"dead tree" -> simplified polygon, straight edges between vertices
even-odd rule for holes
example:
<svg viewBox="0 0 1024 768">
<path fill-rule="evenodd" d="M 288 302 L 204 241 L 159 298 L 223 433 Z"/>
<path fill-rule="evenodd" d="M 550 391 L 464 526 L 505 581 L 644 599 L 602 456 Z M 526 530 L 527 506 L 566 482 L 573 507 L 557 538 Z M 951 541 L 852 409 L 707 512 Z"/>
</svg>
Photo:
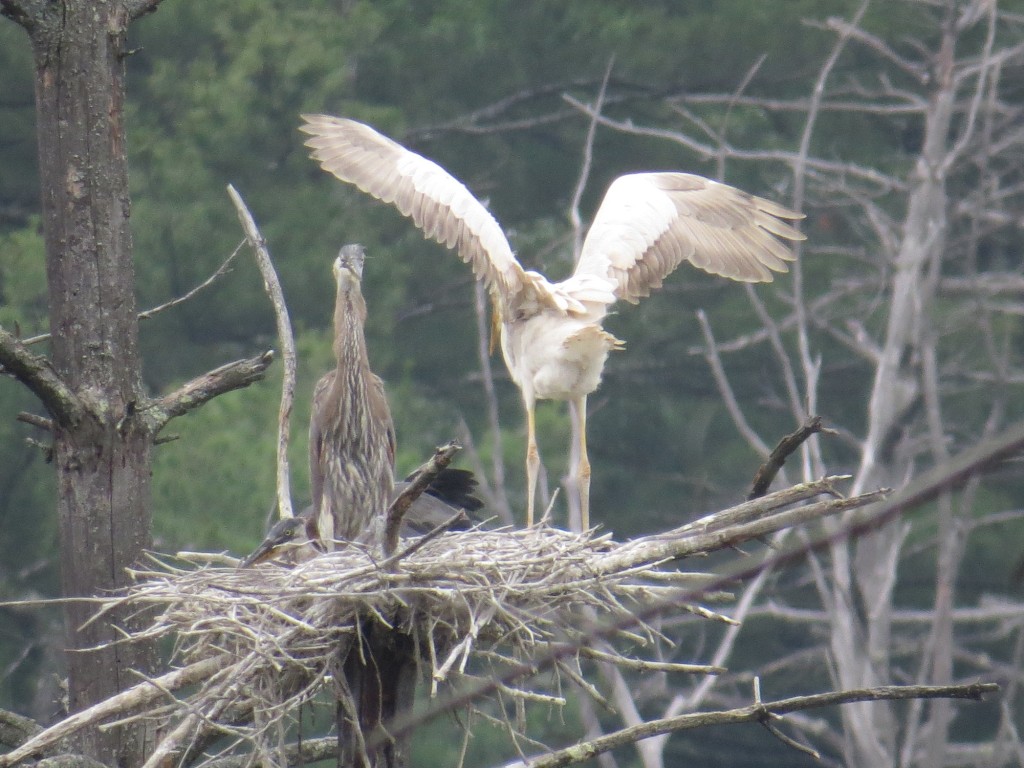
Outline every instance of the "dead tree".
<svg viewBox="0 0 1024 768">
<path fill-rule="evenodd" d="M 90 597 L 126 586 L 126 572 L 150 543 L 149 484 L 152 440 L 168 420 L 223 392 L 260 378 L 271 358 L 262 356 L 216 372 L 162 399 L 151 399 L 143 390 L 138 344 L 123 117 L 125 37 L 130 22 L 157 7 L 159 0 L 128 0 L 99 4 L 78 0 L 59 3 L 1 0 L 0 13 L 22 26 L 31 38 L 34 52 L 38 135 L 51 333 L 49 358 L 34 354 L 12 334 L 0 328 L 0 365 L 34 392 L 48 413 L 48 420 L 36 421 L 50 428 L 57 481 L 62 591 L 66 597 Z M 152 643 L 113 645 L 118 638 L 111 623 L 85 623 L 91 612 L 82 602 L 66 603 L 67 647 L 92 651 L 68 654 L 70 708 L 78 711 L 136 684 L 138 673 L 150 674 L 155 662 Z M 105 732 L 89 730 L 79 751 L 109 765 L 139 765 L 144 759 L 148 730 L 139 723 Z"/>
</svg>

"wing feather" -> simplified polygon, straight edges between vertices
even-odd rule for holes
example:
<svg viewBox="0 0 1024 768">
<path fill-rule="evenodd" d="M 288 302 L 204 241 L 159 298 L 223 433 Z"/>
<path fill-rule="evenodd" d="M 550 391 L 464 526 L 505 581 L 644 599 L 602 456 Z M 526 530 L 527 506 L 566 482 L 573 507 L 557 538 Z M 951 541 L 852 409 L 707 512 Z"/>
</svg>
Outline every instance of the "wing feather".
<svg viewBox="0 0 1024 768">
<path fill-rule="evenodd" d="M 458 181 L 435 163 L 408 150 L 366 125 L 352 120 L 322 115 L 302 115 L 305 122 L 299 129 L 311 137 L 306 142 L 313 156 L 326 171 L 381 201 L 392 204 L 419 227 L 427 237 L 456 250 L 460 257 L 471 266 L 476 277 L 506 296 L 519 292 L 526 282 L 523 269 L 517 261 L 498 223 L 477 199 Z"/>
<path fill-rule="evenodd" d="M 663 279 L 684 261 L 710 273 L 745 282 L 771 282 L 774 272 L 788 272 L 788 263 L 796 258 L 782 241 L 804 240 L 804 235 L 789 223 L 804 216 L 769 200 L 750 195 L 735 188 L 691 174 L 665 172 L 626 175 L 615 180 L 609 188 L 584 243 L 576 274 L 607 276 L 616 281 L 615 297 L 635 303 L 663 284 Z"/>
</svg>

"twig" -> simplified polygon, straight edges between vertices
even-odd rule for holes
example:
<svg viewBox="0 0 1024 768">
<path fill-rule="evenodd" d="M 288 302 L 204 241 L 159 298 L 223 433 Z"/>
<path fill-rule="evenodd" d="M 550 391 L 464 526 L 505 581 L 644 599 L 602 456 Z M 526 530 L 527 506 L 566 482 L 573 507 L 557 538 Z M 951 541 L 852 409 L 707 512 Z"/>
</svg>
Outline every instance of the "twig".
<svg viewBox="0 0 1024 768">
<path fill-rule="evenodd" d="M 387 512 L 382 545 L 385 556 L 390 558 L 396 552 L 403 518 L 411 505 L 449 463 L 460 447 L 454 440 L 437 448 L 432 458 L 415 471 L 409 484 L 390 505 Z"/>
<path fill-rule="evenodd" d="M 52 433 L 54 426 L 53 420 L 42 416 L 25 412 L 21 412 L 16 416 L 16 420 L 36 427 L 42 430 L 47 431 Z"/>
<path fill-rule="evenodd" d="M 768 447 L 748 422 L 741 409 L 729 382 L 720 358 L 710 324 L 704 311 L 699 309 L 696 313 L 705 341 L 704 356 L 710 367 L 718 389 L 735 426 L 746 441 L 758 454 L 763 456 L 769 453 Z"/>
<path fill-rule="evenodd" d="M 464 510 L 460 510 L 447 520 L 439 524 L 422 536 L 418 537 L 411 545 L 391 556 L 382 563 L 382 567 L 389 567 L 399 561 L 412 555 L 431 541 L 449 531 L 458 525 L 466 523 L 469 519 Z"/>
<path fill-rule="evenodd" d="M 609 60 L 593 106 L 583 150 L 583 158 L 570 205 L 569 212 L 573 235 L 573 251 L 574 263 L 579 260 L 582 246 L 584 229 L 579 207 L 589 178 L 593 157 L 593 148 L 598 122 L 596 117 L 600 115 L 604 102 L 606 93 L 614 62 L 614 54 Z"/>
<path fill-rule="evenodd" d="M 765 703 L 756 703 L 740 708 L 716 712 L 684 714 L 676 717 L 650 721 L 614 732 L 585 743 L 574 745 L 524 763 L 529 768 L 558 768 L 590 759 L 602 753 L 655 735 L 707 726 L 751 722 L 762 722 L 766 715 L 779 715 L 791 712 L 863 701 L 900 700 L 924 698 L 939 699 L 943 698 L 981 700 L 983 694 L 999 690 L 999 686 L 991 682 L 956 686 L 884 686 L 789 698 Z"/>
<path fill-rule="evenodd" d="M 243 239 L 213 274 L 181 296 L 173 299 L 155 307 L 138 313 L 137 317 L 140 321 L 149 319 L 158 314 L 181 304 L 189 300 L 206 288 L 213 284 L 216 280 L 228 272 L 230 264 L 240 251 L 245 242 Z"/>
<path fill-rule="evenodd" d="M 282 290 L 265 241 L 245 203 L 232 185 L 228 185 L 227 189 L 260 269 L 265 289 L 271 300 L 274 309 L 278 335 L 282 350 L 284 367 L 282 393 L 279 411 L 277 457 L 277 493 L 279 518 L 293 517 L 287 452 L 289 441 L 290 417 L 294 399 L 296 372 L 296 356 L 293 332 Z"/>
<path fill-rule="evenodd" d="M 154 316 L 183 303 L 189 300 L 203 290 L 211 285 L 220 277 L 227 273 L 229 265 L 239 252 L 245 241 L 243 240 L 212 275 L 183 295 L 147 310 L 142 311 L 137 314 L 137 319 L 141 321 L 150 319 Z M 30 346 L 50 339 L 51 333 L 44 333 L 22 340 L 23 345 Z"/>
<path fill-rule="evenodd" d="M 718 675 L 726 672 L 726 668 L 719 666 L 656 661 L 640 659 L 629 659 L 615 658 L 610 654 L 599 651 L 591 647 L 584 647 L 579 649 L 580 655 L 594 660 L 614 663 L 622 668 L 631 669 L 642 672 L 652 672 L 650 671 L 677 673 Z"/>
</svg>

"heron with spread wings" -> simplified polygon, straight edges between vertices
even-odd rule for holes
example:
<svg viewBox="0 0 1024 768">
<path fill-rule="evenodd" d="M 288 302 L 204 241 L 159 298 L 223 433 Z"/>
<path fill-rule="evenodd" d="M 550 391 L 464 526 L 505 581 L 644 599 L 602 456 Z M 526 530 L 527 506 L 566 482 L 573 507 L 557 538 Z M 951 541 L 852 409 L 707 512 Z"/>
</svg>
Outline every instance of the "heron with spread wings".
<svg viewBox="0 0 1024 768">
<path fill-rule="evenodd" d="M 501 347 L 511 377 L 520 389 L 527 415 L 527 525 L 532 525 L 540 460 L 535 435 L 535 406 L 538 399 L 568 400 L 578 426 L 579 463 L 574 469 L 584 530 L 589 527 L 590 466 L 586 446 L 586 397 L 598 387 L 608 353 L 622 343 L 601 326 L 612 304 L 620 299 L 634 303 L 662 285 L 662 280 L 685 260 L 704 271 L 742 282 L 768 282 L 796 257 L 782 241 L 803 240 L 804 236 L 789 223 L 803 216 L 775 203 L 703 177 L 677 172 L 641 173 L 621 176 L 610 185 L 590 227 L 573 275 L 558 283 L 520 266 L 498 222 L 462 184 L 435 163 L 412 152 L 363 123 L 324 115 L 305 115 L 301 130 L 312 137 L 305 142 L 326 172 L 395 207 L 430 238 L 455 250 L 489 290 L 500 325 Z"/>
</svg>

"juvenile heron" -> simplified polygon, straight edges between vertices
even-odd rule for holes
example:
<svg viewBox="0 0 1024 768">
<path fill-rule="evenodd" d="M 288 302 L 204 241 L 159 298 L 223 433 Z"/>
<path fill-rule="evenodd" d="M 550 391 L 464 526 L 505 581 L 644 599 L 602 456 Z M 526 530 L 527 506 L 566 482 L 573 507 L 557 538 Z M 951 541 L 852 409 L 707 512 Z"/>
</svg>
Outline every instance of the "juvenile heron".
<svg viewBox="0 0 1024 768">
<path fill-rule="evenodd" d="M 335 540 L 354 540 L 368 528 L 375 517 L 385 512 L 394 488 L 395 431 L 382 380 L 370 370 L 364 334 L 367 309 L 360 289 L 365 252 L 361 245 L 345 245 L 332 266 L 337 285 L 334 315 L 334 352 L 337 367 L 319 379 L 314 391 L 309 434 L 309 458 L 312 499 L 319 538 L 329 552 Z"/>
<path fill-rule="evenodd" d="M 532 525 L 539 464 L 534 414 L 537 399 L 569 400 L 575 419 L 580 460 L 575 470 L 584 530 L 589 526 L 590 467 L 586 444 L 586 398 L 598 387 L 608 352 L 622 344 L 601 325 L 612 304 L 619 298 L 634 303 L 662 285 L 663 279 L 685 260 L 709 273 L 744 282 L 771 282 L 772 271 L 785 272 L 795 255 L 778 239 L 801 240 L 805 237 L 789 223 L 803 216 L 770 201 L 696 175 L 672 172 L 622 175 L 610 185 L 585 240 L 574 273 L 564 281 L 551 283 L 542 274 L 522 269 L 496 220 L 469 191 L 438 165 L 410 151 L 365 125 L 351 120 L 321 115 L 305 115 L 301 130 L 312 137 L 305 142 L 326 172 L 397 208 L 429 237 L 455 250 L 489 289 L 501 329 L 501 347 L 510 375 L 520 389 L 527 415 L 527 525 Z"/>
<path fill-rule="evenodd" d="M 423 535 L 451 519 L 459 511 L 478 512 L 484 504 L 475 494 L 478 482 L 471 471 L 449 467 L 442 470 L 421 495 L 415 499 L 403 518 L 402 533 L 404 537 Z M 314 556 L 317 551 L 325 551 L 315 523 L 314 506 L 310 505 L 298 515 L 277 521 L 270 529 L 259 546 L 239 563 L 238 568 L 244 568 L 274 559 L 281 558 L 294 562 L 302 562 Z M 410 478 L 395 484 L 394 494 L 395 498 L 408 486 Z M 472 522 L 467 518 L 466 522 L 451 527 L 456 530 L 468 528 Z"/>
</svg>

